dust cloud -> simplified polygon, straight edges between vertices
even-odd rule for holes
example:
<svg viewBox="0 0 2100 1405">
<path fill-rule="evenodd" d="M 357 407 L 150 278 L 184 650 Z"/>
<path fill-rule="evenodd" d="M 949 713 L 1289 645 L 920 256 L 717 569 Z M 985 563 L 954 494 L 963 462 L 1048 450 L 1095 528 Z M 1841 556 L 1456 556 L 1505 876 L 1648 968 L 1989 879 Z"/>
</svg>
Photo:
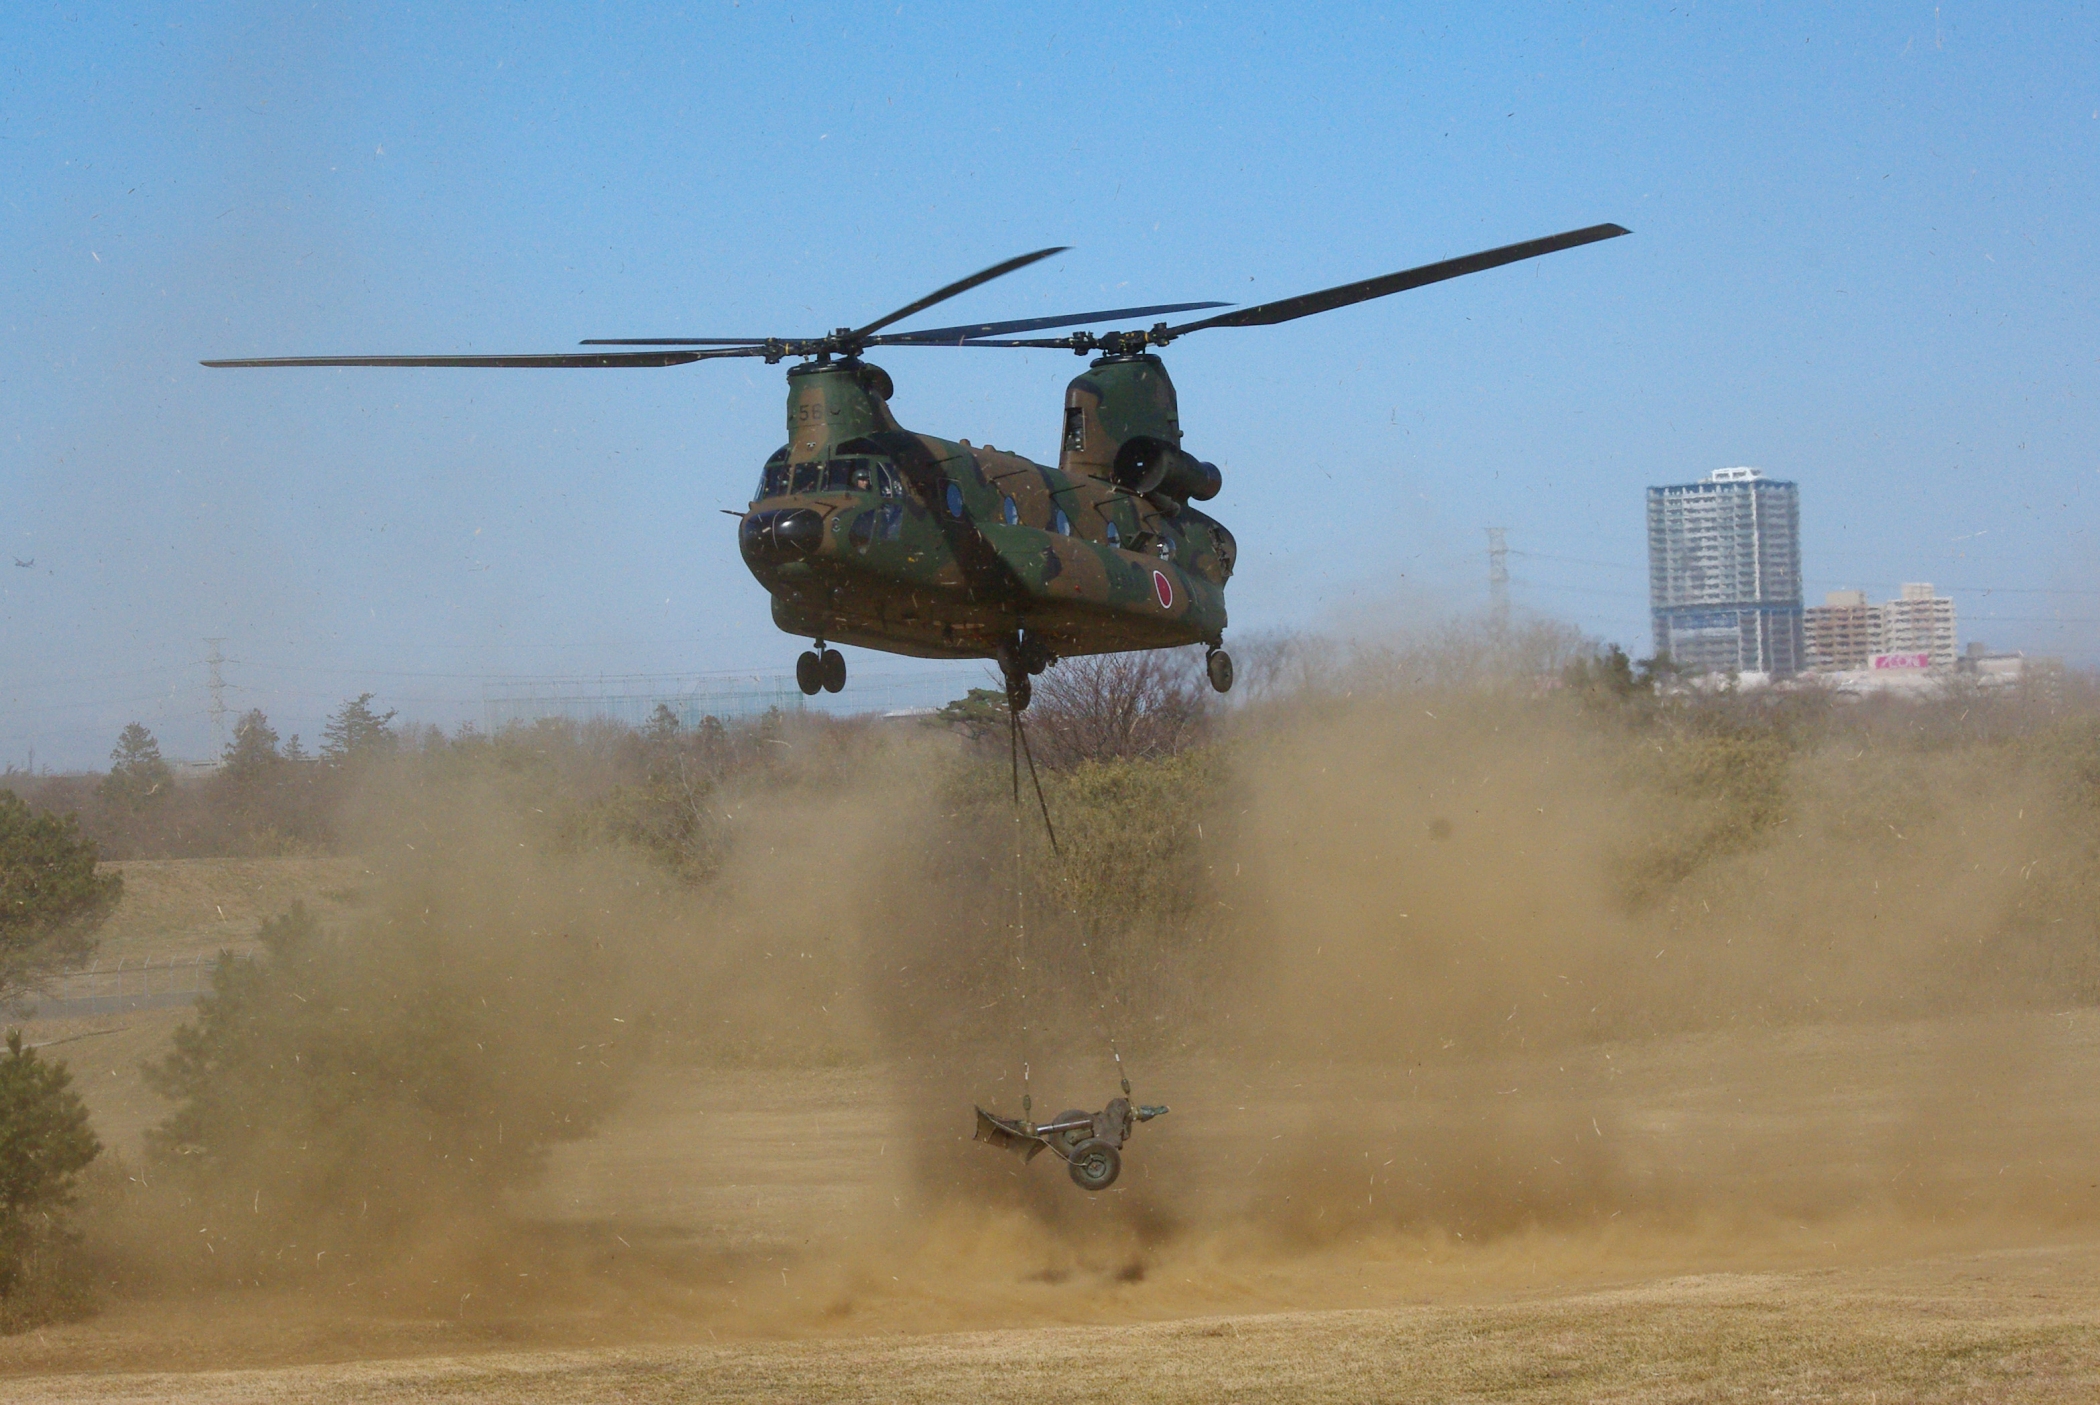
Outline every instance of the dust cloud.
<svg viewBox="0 0 2100 1405">
<path fill-rule="evenodd" d="M 602 822 L 622 792 L 483 765 L 405 764 L 375 779 L 360 807 L 361 912 L 295 1000 L 357 993 L 338 1023 L 286 1028 L 284 1051 L 333 1058 L 332 1075 L 241 1083 L 250 1132 L 165 1158 L 102 1230 L 148 1301 L 260 1286 L 342 1311 L 485 1313 L 507 1340 L 914 1328 L 1405 1300 L 1685 1269 L 1896 1255 L 1950 1244 L 2022 1242 L 2100 1221 L 2100 1196 L 2081 1170 L 2099 1121 L 2092 881 L 2091 728 L 2075 708 L 2004 721 L 2014 703 L 1957 699 L 1889 713 L 1824 703 L 1632 702 L 1541 685 L 1531 673 L 1408 670 L 1380 657 L 1314 687 L 1285 685 L 1215 724 L 1208 747 L 1169 761 L 1048 777 L 1060 852 L 1010 799 L 1006 757 L 940 733 L 815 725 L 759 738 L 762 761 L 679 791 L 710 848 L 697 880 Z M 968 1140 L 972 1104 L 1040 1119 L 1117 1095 L 1115 1051 L 1140 1100 L 1174 1108 L 1134 1134 L 1118 1186 L 1088 1197 L 1046 1155 L 1032 1164 Z"/>
</svg>

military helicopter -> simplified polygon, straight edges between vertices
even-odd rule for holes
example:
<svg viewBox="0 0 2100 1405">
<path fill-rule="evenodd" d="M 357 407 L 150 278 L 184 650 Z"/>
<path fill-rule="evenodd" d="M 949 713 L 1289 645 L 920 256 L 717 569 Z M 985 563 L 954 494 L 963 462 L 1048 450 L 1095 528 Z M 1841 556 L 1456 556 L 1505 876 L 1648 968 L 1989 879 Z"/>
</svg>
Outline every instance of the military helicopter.
<svg viewBox="0 0 2100 1405">
<path fill-rule="evenodd" d="M 1062 245 L 1017 256 L 953 283 L 868 324 L 815 337 L 590 339 L 579 345 L 652 349 L 521 355 L 327 356 L 206 360 L 205 367 L 642 368 L 729 358 L 798 359 L 787 372 L 787 442 L 766 461 L 737 533 L 744 562 L 770 594 L 777 627 L 815 642 L 797 661 L 797 682 L 806 694 L 844 689 L 847 664 L 832 642 L 922 657 L 997 659 L 1013 716 L 1029 705 L 1032 678 L 1064 656 L 1205 645 L 1209 682 L 1222 693 L 1233 685 L 1224 591 L 1235 567 L 1236 541 L 1223 524 L 1194 507 L 1221 491 L 1220 469 L 1184 450 L 1175 389 L 1155 349 L 1202 330 L 1272 325 L 1631 232 L 1608 222 L 1180 324 L 1034 338 L 1017 335 L 1231 306 L 1220 302 L 1182 303 L 897 332 L 883 330 L 964 292 L 1064 251 Z M 1005 451 L 903 430 L 890 408 L 892 377 L 862 355 L 874 347 L 1060 348 L 1099 355 L 1066 387 L 1058 464 L 1053 468 Z"/>
</svg>

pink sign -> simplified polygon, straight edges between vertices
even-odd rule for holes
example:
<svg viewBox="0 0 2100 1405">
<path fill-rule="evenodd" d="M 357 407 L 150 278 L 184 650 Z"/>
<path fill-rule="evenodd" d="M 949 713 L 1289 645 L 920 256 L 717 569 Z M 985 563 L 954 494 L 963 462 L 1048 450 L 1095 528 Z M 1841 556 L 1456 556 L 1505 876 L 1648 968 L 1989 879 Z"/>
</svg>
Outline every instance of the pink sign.
<svg viewBox="0 0 2100 1405">
<path fill-rule="evenodd" d="M 1929 653 L 1897 653 L 1893 654 L 1878 654 L 1871 657 L 1870 666 L 1874 670 L 1891 669 L 1925 669 L 1930 667 L 1931 657 Z"/>
</svg>

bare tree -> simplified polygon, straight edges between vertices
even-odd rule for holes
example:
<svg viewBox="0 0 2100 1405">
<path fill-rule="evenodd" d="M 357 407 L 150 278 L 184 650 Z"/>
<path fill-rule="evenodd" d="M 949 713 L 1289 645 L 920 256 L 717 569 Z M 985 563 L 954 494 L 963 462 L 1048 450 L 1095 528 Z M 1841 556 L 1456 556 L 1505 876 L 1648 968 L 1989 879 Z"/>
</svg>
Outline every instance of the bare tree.
<svg viewBox="0 0 2100 1405">
<path fill-rule="evenodd" d="M 1041 757 L 1052 767 L 1072 766 L 1082 762 L 1154 757 L 1172 754 L 1191 744 L 1200 735 L 1208 716 L 1208 700 L 1199 657 L 1191 650 L 1098 655 L 1064 659 L 1036 680 L 1027 720 Z"/>
</svg>

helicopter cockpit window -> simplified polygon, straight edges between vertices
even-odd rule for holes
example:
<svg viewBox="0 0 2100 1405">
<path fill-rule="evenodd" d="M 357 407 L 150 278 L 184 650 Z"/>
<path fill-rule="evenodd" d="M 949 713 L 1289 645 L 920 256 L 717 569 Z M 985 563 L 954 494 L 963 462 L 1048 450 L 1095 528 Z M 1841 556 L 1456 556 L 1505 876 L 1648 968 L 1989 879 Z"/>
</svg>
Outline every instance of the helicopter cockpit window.
<svg viewBox="0 0 2100 1405">
<path fill-rule="evenodd" d="M 798 495 L 820 491 L 823 485 L 825 465 L 813 462 L 792 464 L 789 492 Z"/>
<path fill-rule="evenodd" d="M 870 461 L 863 457 L 847 457 L 832 459 L 826 467 L 824 489 L 831 491 L 869 491 L 872 483 Z"/>
<path fill-rule="evenodd" d="M 1060 535 L 1070 536 L 1072 532 L 1070 520 L 1065 511 L 1061 507 L 1054 509 L 1052 517 L 1052 530 Z"/>
<path fill-rule="evenodd" d="M 1114 520 L 1107 520 L 1105 524 L 1105 534 L 1107 543 L 1112 547 L 1121 547 L 1121 534 Z"/>
<path fill-rule="evenodd" d="M 1015 499 L 1010 495 L 1004 497 L 1002 501 L 1002 517 L 1007 526 L 1018 525 L 1020 517 L 1019 509 Z"/>
<path fill-rule="evenodd" d="M 889 465 L 878 462 L 873 466 L 879 491 L 881 496 L 888 499 L 894 499 L 903 497 L 901 484 L 896 473 Z"/>
<path fill-rule="evenodd" d="M 756 497 L 761 500 L 766 498 L 783 495 L 787 492 L 789 477 L 786 448 L 782 448 L 769 457 L 763 469 Z"/>
<path fill-rule="evenodd" d="M 951 481 L 946 485 L 945 502 L 950 517 L 959 518 L 963 515 L 964 503 L 963 494 L 959 484 Z"/>
</svg>

